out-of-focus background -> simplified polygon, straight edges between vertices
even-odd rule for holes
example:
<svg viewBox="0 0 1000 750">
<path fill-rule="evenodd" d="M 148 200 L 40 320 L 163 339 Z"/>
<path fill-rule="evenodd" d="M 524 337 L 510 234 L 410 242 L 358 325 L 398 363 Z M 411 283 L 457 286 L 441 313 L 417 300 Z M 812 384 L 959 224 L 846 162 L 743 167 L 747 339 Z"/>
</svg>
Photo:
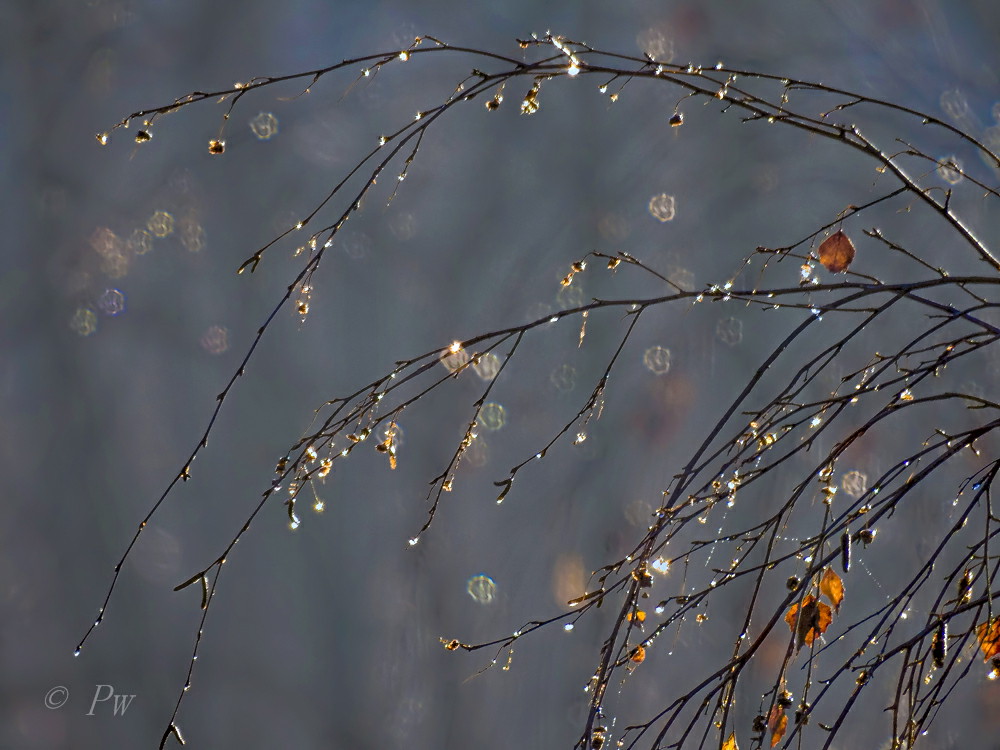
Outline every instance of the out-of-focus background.
<svg viewBox="0 0 1000 750">
<path fill-rule="evenodd" d="M 478 102 L 456 109 L 431 130 L 391 207 L 379 193 L 347 227 L 317 275 L 307 321 L 282 311 L 229 400 L 191 475 L 153 519 L 125 566 L 107 615 L 78 658 L 72 657 L 134 529 L 197 442 L 220 392 L 299 265 L 292 243 L 278 244 L 252 276 L 233 273 L 252 252 L 309 212 L 377 140 L 446 97 L 476 62 L 420 55 L 352 87 L 359 69 L 329 75 L 302 97 L 300 84 L 253 93 L 239 103 L 225 128 L 226 154 L 213 158 L 205 146 L 220 135 L 222 107 L 208 102 L 161 119 L 147 145 L 134 145 L 134 129 L 115 131 L 103 149 L 94 138 L 127 114 L 194 91 L 221 89 L 256 75 L 279 75 L 410 44 L 417 34 L 519 56 L 515 38 L 547 30 L 603 48 L 679 62 L 716 63 L 813 80 L 900 102 L 996 140 L 1000 103 L 1000 8 L 993 2 L 922 0 L 594 2 L 411 3 L 41 0 L 0 6 L 0 217 L 4 231 L 0 294 L 0 462 L 5 480 L 0 542 L 0 749 L 140 747 L 157 744 L 184 681 L 200 613 L 197 590 L 171 590 L 218 555 L 271 481 L 274 464 L 309 424 L 313 409 L 382 375 L 395 361 L 599 295 L 650 294 L 656 287 L 640 275 L 586 273 L 564 290 L 558 281 L 587 250 L 627 250 L 692 288 L 728 278 L 754 246 L 788 244 L 876 194 L 874 167 L 821 140 L 763 123 L 746 124 L 699 99 L 681 103 L 685 125 L 668 128 L 678 91 L 633 80 L 613 105 L 592 76 L 546 84 L 534 117 L 518 116 L 519 90 L 493 115 Z M 491 395 L 493 421 L 461 468 L 430 532 L 412 550 L 406 543 L 424 520 L 426 483 L 443 469 L 483 388 L 470 372 L 403 418 L 397 472 L 372 450 L 339 466 L 324 486 L 325 513 L 301 509 L 302 526 L 292 533 L 279 503 L 265 509 L 227 564 L 179 724 L 194 747 L 570 747 L 584 725 L 585 693 L 610 612 L 518 643 L 508 669 L 481 670 L 495 652 L 447 653 L 437 639 L 488 640 L 562 611 L 593 569 L 628 551 L 691 446 L 791 320 L 740 307 L 706 306 L 650 313 L 625 351 L 602 417 L 577 449 L 564 446 L 522 472 L 501 508 L 492 482 L 544 444 L 583 405 L 624 328 L 619 313 L 592 316 L 582 349 L 575 321 L 534 333 Z M 683 638 L 649 659 L 650 676 L 626 696 L 633 720 L 652 715 L 681 675 L 700 675 L 713 648 L 730 649 L 730 637 L 689 628 Z M 978 692 L 938 723 L 929 746 L 996 747 L 996 698 L 977 673 Z M 939 132 L 922 141 L 993 185 L 995 177 L 970 150 Z M 873 700 L 872 722 L 846 730 L 843 743 L 877 748 L 888 734 Z M 987 242 L 995 235 L 996 217 L 971 189 L 959 198 Z M 851 585 L 875 598 L 899 551 Z M 949 253 L 949 236 L 929 218 L 912 239 L 942 237 L 934 252 Z M 873 447 L 850 458 L 868 476 L 886 467 Z M 869 130 L 891 152 L 894 123 L 875 119 Z M 994 374 L 985 367 L 959 377 L 988 390 Z M 123 715 L 115 715 L 110 694 L 135 696 Z M 670 218 L 649 203 L 663 193 L 674 199 Z M 735 600 L 712 616 L 723 623 L 741 610 Z"/>
</svg>

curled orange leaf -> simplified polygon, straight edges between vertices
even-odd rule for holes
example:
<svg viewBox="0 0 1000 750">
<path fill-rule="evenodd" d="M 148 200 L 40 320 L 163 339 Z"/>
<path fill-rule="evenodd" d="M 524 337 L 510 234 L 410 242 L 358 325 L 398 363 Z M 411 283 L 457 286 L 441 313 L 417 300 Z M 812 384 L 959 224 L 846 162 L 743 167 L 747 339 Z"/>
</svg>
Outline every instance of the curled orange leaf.
<svg viewBox="0 0 1000 750">
<path fill-rule="evenodd" d="M 802 603 L 801 613 L 799 613 L 799 603 L 793 604 L 786 613 L 785 620 L 796 637 L 796 644 L 798 650 L 804 645 L 811 646 L 817 637 L 821 636 L 825 632 L 832 621 L 832 609 L 822 601 L 817 600 L 815 596 L 810 594 L 806 596 Z"/>
<path fill-rule="evenodd" d="M 641 663 L 645 660 L 646 651 L 644 647 L 640 645 L 635 648 L 630 657 L 631 661 L 637 664 Z"/>
<path fill-rule="evenodd" d="M 976 635 L 979 642 L 980 648 L 984 655 L 984 661 L 988 661 L 996 656 L 1000 655 L 1000 618 L 995 618 L 978 626 L 976 630 Z"/>
<path fill-rule="evenodd" d="M 841 577 L 831 568 L 826 568 L 820 582 L 820 593 L 827 598 L 833 606 L 835 611 L 839 613 L 839 607 L 844 598 L 845 589 Z"/>
<path fill-rule="evenodd" d="M 734 731 L 726 740 L 722 746 L 722 750 L 739 750 L 735 735 Z"/>
<path fill-rule="evenodd" d="M 831 273 L 840 273 L 846 271 L 854 259 L 855 255 L 855 249 L 853 243 L 842 230 L 838 231 L 823 241 L 818 248 L 818 257 L 821 264 Z"/>
<path fill-rule="evenodd" d="M 781 740 L 786 730 L 788 721 L 788 717 L 785 711 L 778 706 L 774 706 L 771 710 L 768 722 L 768 728 L 771 733 L 770 747 L 775 747 Z"/>
</svg>

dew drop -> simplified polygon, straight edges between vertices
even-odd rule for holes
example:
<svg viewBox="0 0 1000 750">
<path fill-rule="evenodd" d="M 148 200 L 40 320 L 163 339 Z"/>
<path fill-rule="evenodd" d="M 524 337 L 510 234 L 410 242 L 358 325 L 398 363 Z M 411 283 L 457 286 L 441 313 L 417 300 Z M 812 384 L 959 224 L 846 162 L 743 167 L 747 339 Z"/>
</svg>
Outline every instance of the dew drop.
<svg viewBox="0 0 1000 750">
<path fill-rule="evenodd" d="M 278 120 L 275 115 L 269 112 L 260 112 L 249 120 L 249 126 L 255 137 L 259 140 L 265 141 L 270 139 L 277 134 L 279 129 Z"/>
<path fill-rule="evenodd" d="M 116 316 L 123 312 L 125 308 L 125 297 L 123 293 L 116 289 L 106 289 L 100 296 L 97 301 L 97 307 L 104 315 L 111 316 Z"/>
<path fill-rule="evenodd" d="M 550 374 L 550 383 L 558 390 L 564 392 L 570 391 L 575 387 L 576 375 L 576 371 L 574 367 L 568 364 L 563 364 L 556 367 Z"/>
<path fill-rule="evenodd" d="M 190 252 L 198 252 L 202 250 L 205 244 L 205 230 L 200 224 L 190 219 L 182 220 L 180 229 L 181 241 L 185 248 Z"/>
<path fill-rule="evenodd" d="M 227 350 L 229 346 L 228 339 L 228 330 L 224 327 L 215 325 L 208 328 L 201 337 L 199 342 L 202 348 L 209 353 L 215 355 L 221 354 Z"/>
<path fill-rule="evenodd" d="M 131 234 L 126 242 L 126 246 L 130 251 L 136 255 L 143 255 L 147 253 L 152 249 L 153 243 L 153 237 L 151 233 L 145 229 L 137 228 Z"/>
<path fill-rule="evenodd" d="M 651 215 L 661 222 L 667 222 L 672 220 L 675 216 L 675 201 L 674 197 L 665 193 L 661 193 L 652 197 L 649 202 L 648 209 Z"/>
<path fill-rule="evenodd" d="M 466 588 L 467 593 L 477 602 L 481 604 L 488 604 L 494 600 L 496 592 L 496 585 L 492 578 L 484 574 L 479 574 L 472 577 L 467 581 Z"/>
<path fill-rule="evenodd" d="M 741 343 L 743 335 L 743 326 L 742 321 L 734 317 L 730 317 L 719 320 L 716 326 L 716 337 L 723 343 L 731 347 L 735 347 Z"/>
<path fill-rule="evenodd" d="M 473 369 L 478 376 L 485 381 L 489 381 L 494 379 L 500 370 L 501 364 L 499 357 L 492 353 L 487 353 L 478 357 L 473 364 Z"/>
<path fill-rule="evenodd" d="M 855 498 L 858 498 L 865 494 L 868 488 L 868 477 L 860 471 L 852 470 L 844 474 L 841 480 L 841 489 L 847 494 Z"/>
<path fill-rule="evenodd" d="M 640 50 L 658 62 L 670 63 L 674 56 L 674 45 L 672 39 L 659 29 L 650 27 L 642 31 L 637 35 L 636 42 Z"/>
<path fill-rule="evenodd" d="M 175 224 L 174 218 L 170 213 L 160 210 L 156 210 L 152 215 L 147 222 L 147 228 L 155 237 L 164 238 L 173 233 Z"/>
<path fill-rule="evenodd" d="M 970 109 L 967 98 L 963 92 L 957 89 L 951 89 L 942 93 L 940 97 L 940 105 L 945 114 L 954 121 L 960 121 L 966 118 L 969 114 Z"/>
<path fill-rule="evenodd" d="M 581 306 L 584 301 L 584 292 L 580 284 L 569 286 L 562 286 L 559 290 L 556 296 L 557 302 L 561 308 L 566 309 L 575 308 Z"/>
<path fill-rule="evenodd" d="M 494 402 L 488 402 L 481 408 L 479 420 L 485 430 L 496 431 L 504 427 L 506 420 L 506 413 L 504 408 L 501 404 Z"/>
<path fill-rule="evenodd" d="M 952 155 L 939 159 L 939 165 L 937 169 L 938 176 L 945 182 L 950 185 L 956 185 L 963 180 L 963 166 L 960 160 L 956 156 Z"/>
<path fill-rule="evenodd" d="M 468 364 L 470 357 L 459 341 L 455 341 L 438 356 L 441 363 L 448 371 L 453 373 L 459 370 Z"/>
<path fill-rule="evenodd" d="M 669 371 L 671 364 L 671 354 L 669 349 L 659 346 L 654 346 L 647 349 L 643 356 L 643 363 L 647 369 L 659 376 L 665 375 Z"/>
<path fill-rule="evenodd" d="M 82 307 L 75 311 L 70 320 L 69 326 L 74 332 L 83 337 L 89 336 L 93 334 L 97 331 L 98 321 L 96 314 L 90 308 Z"/>
</svg>

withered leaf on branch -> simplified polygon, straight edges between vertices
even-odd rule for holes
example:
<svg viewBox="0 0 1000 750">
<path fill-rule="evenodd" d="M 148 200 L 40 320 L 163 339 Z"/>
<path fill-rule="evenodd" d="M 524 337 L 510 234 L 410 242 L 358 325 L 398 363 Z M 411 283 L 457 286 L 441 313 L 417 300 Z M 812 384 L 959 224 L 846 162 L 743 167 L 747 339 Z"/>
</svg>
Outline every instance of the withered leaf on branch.
<svg viewBox="0 0 1000 750">
<path fill-rule="evenodd" d="M 839 614 L 839 608 L 844 598 L 844 586 L 841 577 L 831 568 L 826 568 L 820 582 L 820 593 L 830 601 L 833 606 L 835 611 Z"/>
<path fill-rule="evenodd" d="M 821 264 L 831 273 L 838 273 L 845 272 L 855 258 L 855 249 L 853 243 L 842 230 L 838 231 L 823 241 L 818 248 L 818 257 Z"/>
<path fill-rule="evenodd" d="M 768 722 L 768 728 L 771 733 L 770 747 L 775 747 L 781 740 L 786 730 L 788 721 L 788 717 L 786 712 L 778 706 L 774 706 L 771 710 Z"/>
<path fill-rule="evenodd" d="M 996 656 L 1000 655 L 1000 618 L 995 618 L 978 626 L 976 630 L 976 635 L 979 642 L 980 648 L 984 655 L 984 661 L 988 661 Z"/>
<path fill-rule="evenodd" d="M 798 616 L 799 608 L 798 603 L 791 605 L 784 619 L 796 637 L 796 649 L 801 649 L 803 645 L 811 646 L 816 638 L 820 636 L 825 632 L 832 621 L 832 609 L 822 601 L 817 600 L 815 596 L 810 594 L 803 600 L 801 616 Z"/>
<path fill-rule="evenodd" d="M 722 750 L 739 750 L 739 748 L 735 736 L 735 732 L 732 732 L 726 740 L 722 747 Z"/>
</svg>

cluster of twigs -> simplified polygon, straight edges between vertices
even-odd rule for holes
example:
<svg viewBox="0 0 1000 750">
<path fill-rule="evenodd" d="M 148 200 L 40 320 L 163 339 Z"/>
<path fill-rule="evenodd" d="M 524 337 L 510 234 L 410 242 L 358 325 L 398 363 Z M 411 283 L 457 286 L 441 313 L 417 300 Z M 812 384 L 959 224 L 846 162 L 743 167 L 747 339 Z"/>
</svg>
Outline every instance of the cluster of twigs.
<svg viewBox="0 0 1000 750">
<path fill-rule="evenodd" d="M 496 54 L 421 36 L 410 47 L 288 76 L 255 78 L 222 91 L 196 93 L 128 116 L 99 141 L 135 123 L 138 143 L 148 142 L 163 116 L 198 102 L 227 102 L 226 119 L 243 98 L 271 85 L 301 80 L 311 90 L 334 71 L 359 71 L 359 81 L 426 55 L 450 55 L 472 69 L 443 102 L 382 137 L 304 218 L 246 259 L 239 270 L 253 272 L 279 240 L 310 232 L 299 248 L 304 261 L 221 393 L 203 435 L 173 480 L 143 519 L 116 569 L 95 627 L 102 619 L 122 566 L 146 525 L 179 481 L 186 481 L 227 398 L 282 307 L 306 312 L 314 274 L 340 231 L 385 172 L 396 178 L 394 195 L 418 154 L 423 136 L 445 113 L 472 102 L 496 111 L 517 88 L 516 106 L 527 116 L 539 110 L 544 87 L 566 77 L 597 77 L 601 94 L 615 100 L 626 85 L 667 85 L 680 93 L 668 125 L 681 126 L 685 100 L 714 101 L 746 122 L 763 121 L 824 137 L 869 159 L 891 186 L 863 205 L 851 205 L 806 236 L 784 247 L 752 249 L 732 280 L 691 290 L 627 251 L 592 251 L 569 266 L 564 286 L 580 273 L 641 273 L 663 284 L 660 296 L 603 298 L 398 361 L 382 377 L 323 403 L 306 433 L 291 445 L 256 506 L 219 556 L 176 588 L 201 585 L 202 611 L 188 675 L 160 744 L 181 736 L 177 720 L 224 563 L 265 505 L 283 502 L 292 526 L 299 524 L 295 506 L 326 479 L 336 463 L 371 445 L 395 468 L 398 421 L 430 392 L 477 371 L 485 383 L 456 449 L 428 489 L 426 519 L 409 544 L 431 526 L 482 423 L 482 412 L 496 382 L 516 371 L 519 345 L 557 318 L 585 322 L 600 314 L 622 315 L 626 323 L 602 373 L 573 417 L 496 481 L 498 503 L 513 491 L 519 471 L 559 442 L 585 440 L 587 422 L 598 417 L 637 323 L 649 309 L 722 300 L 785 312 L 799 322 L 775 345 L 712 424 L 663 492 L 651 522 L 628 554 L 601 567 L 567 613 L 525 624 L 510 635 L 478 644 L 443 637 L 448 650 L 492 649 L 498 658 L 517 641 L 555 624 L 570 625 L 602 605 L 617 612 L 598 654 L 588 690 L 591 705 L 575 747 L 690 747 L 831 746 L 870 686 L 880 679 L 892 685 L 890 747 L 911 747 L 974 665 L 973 649 L 994 662 L 1000 655 L 1000 628 L 993 609 L 1000 558 L 989 548 L 1000 522 L 992 506 L 992 484 L 1000 468 L 991 433 L 1000 425 L 1000 405 L 974 389 L 939 387 L 944 368 L 966 367 L 1000 338 L 1000 327 L 991 322 L 1000 261 L 951 208 L 952 190 L 926 187 L 924 175 L 948 167 L 993 200 L 1000 192 L 953 164 L 943 164 L 911 143 L 878 144 L 847 118 L 858 109 L 891 112 L 975 148 L 994 175 L 1000 159 L 975 138 L 942 120 L 893 103 L 814 83 L 718 65 L 706 68 L 606 52 L 562 37 L 547 35 L 519 41 L 520 56 Z M 962 455 L 974 464 L 953 494 L 946 525 L 926 532 L 933 553 L 873 607 L 852 606 L 842 580 L 912 495 Z M 653 716 L 633 717 L 614 693 L 666 636 L 690 621 L 700 622 L 724 590 L 746 596 L 729 651 L 717 650 L 701 675 L 678 687 Z M 952 274 L 946 264 L 873 228 L 864 231 L 873 243 L 908 264 L 913 281 L 884 280 L 849 269 L 852 256 L 828 262 L 821 241 L 846 221 L 882 203 L 929 214 L 949 228 L 956 244 L 949 255 L 982 262 L 982 274 Z M 967 421 L 956 427 L 928 428 L 878 477 L 844 472 L 838 461 L 870 436 L 942 404 L 958 407 Z M 864 350 L 879 323 L 898 312 L 920 322 L 882 351 Z M 652 604 L 653 580 L 674 567 L 686 570 L 681 593 Z M 799 284 L 767 284 L 774 263 L 799 264 Z M 797 92 L 809 92 L 830 102 L 825 112 L 801 111 L 793 104 Z M 710 581 L 687 580 L 695 562 L 711 567 Z M 313 230 L 337 199 L 345 206 L 328 224 Z M 739 722 L 741 703 L 759 704 L 749 725 Z M 776 661 L 762 656 L 774 642 L 781 644 Z M 825 320 L 847 321 L 830 337 Z M 222 154 L 225 141 L 215 137 L 208 150 Z M 748 512 L 736 502 L 749 494 L 755 499 Z M 348 184 L 359 178 L 364 185 L 348 195 Z"/>
</svg>

